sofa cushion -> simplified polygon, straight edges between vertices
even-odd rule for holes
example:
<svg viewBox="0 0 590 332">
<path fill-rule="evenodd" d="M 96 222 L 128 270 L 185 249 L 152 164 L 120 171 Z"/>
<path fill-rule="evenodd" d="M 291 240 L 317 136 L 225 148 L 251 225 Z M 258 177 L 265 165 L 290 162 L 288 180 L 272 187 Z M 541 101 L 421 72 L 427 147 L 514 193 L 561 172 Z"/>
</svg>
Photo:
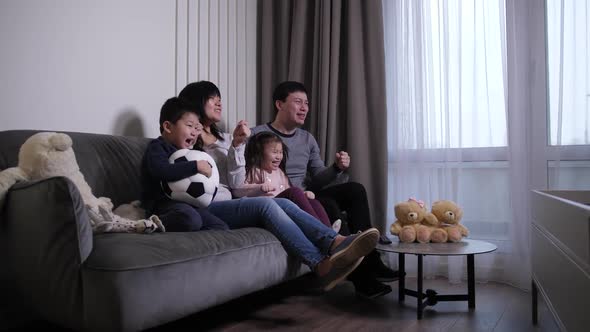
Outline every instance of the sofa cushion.
<svg viewBox="0 0 590 332">
<path fill-rule="evenodd" d="M 280 242 L 268 231 L 258 228 L 245 228 L 236 230 L 224 231 L 172 232 L 146 234 L 124 233 L 112 233 L 98 234 L 94 236 L 94 246 L 92 252 L 85 263 L 85 267 L 91 269 L 116 271 L 123 270 L 142 269 L 181 262 L 203 259 L 212 256 L 222 255 L 229 252 L 254 247 L 278 247 L 282 249 Z"/>
<path fill-rule="evenodd" d="M 111 198 L 115 206 L 137 200 L 141 195 L 140 172 L 143 155 L 150 139 L 146 138 L 117 136 L 109 135 L 72 132 L 62 132 L 72 137 L 73 147 L 79 167 L 86 180 L 92 189 L 94 195 L 98 197 L 102 196 Z M 18 162 L 18 154 L 20 147 L 28 138 L 41 130 L 11 130 L 9 131 L 0 131 L 0 142 L 2 142 L 2 149 L 0 149 L 0 170 L 16 166 Z"/>
<path fill-rule="evenodd" d="M 177 233 L 156 233 L 148 235 L 132 234 L 104 234 L 95 236 L 93 250 L 83 267 L 85 314 L 86 326 L 91 326 L 93 330 L 140 330 L 175 320 L 201 310 L 277 284 L 308 272 L 309 268 L 287 254 L 278 240 L 268 231 L 258 228 L 245 228 L 231 231 L 208 231 Z"/>
</svg>

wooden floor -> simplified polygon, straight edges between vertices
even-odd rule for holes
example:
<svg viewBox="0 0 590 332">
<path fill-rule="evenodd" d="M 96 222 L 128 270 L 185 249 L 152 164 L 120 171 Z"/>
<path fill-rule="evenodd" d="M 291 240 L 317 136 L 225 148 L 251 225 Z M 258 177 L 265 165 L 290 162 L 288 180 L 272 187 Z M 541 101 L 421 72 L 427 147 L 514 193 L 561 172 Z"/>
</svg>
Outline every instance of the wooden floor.
<svg viewBox="0 0 590 332">
<path fill-rule="evenodd" d="M 301 291 L 309 281 L 304 278 L 241 298 L 151 330 L 152 332 L 173 331 L 221 331 L 225 332 L 250 331 L 340 331 L 344 332 L 379 331 L 413 332 L 418 331 L 447 331 L 451 332 L 472 331 L 524 332 L 531 331 L 558 332 L 558 328 L 546 306 L 540 298 L 539 305 L 539 325 L 533 326 L 531 322 L 531 297 L 529 293 L 507 285 L 496 283 L 476 284 L 476 309 L 469 311 L 466 302 L 441 302 L 426 309 L 422 320 L 418 321 L 416 315 L 416 298 L 407 296 L 404 304 L 398 304 L 397 282 L 391 283 L 393 292 L 377 299 L 367 300 L 355 296 L 353 285 L 349 282 L 342 283 L 328 293 L 308 291 Z M 434 289 L 440 294 L 466 294 L 466 284 L 452 285 L 445 279 L 425 280 L 424 287 Z M 23 327 L 28 330 L 40 330 L 53 329 L 66 332 L 42 321 Z M 407 278 L 407 287 L 415 289 L 415 279 Z"/>
<path fill-rule="evenodd" d="M 539 300 L 539 325 L 533 326 L 531 322 L 531 294 L 507 285 L 496 283 L 476 284 L 476 309 L 469 311 L 466 302 L 440 302 L 432 307 L 427 307 L 422 320 L 418 321 L 416 315 L 416 299 L 408 296 L 404 304 L 398 304 L 397 282 L 391 283 L 394 292 L 377 299 L 371 300 L 362 299 L 354 295 L 354 290 L 350 282 L 343 283 L 328 293 L 304 292 L 299 290 L 306 280 L 301 280 L 285 286 L 276 287 L 268 291 L 257 293 L 152 330 L 157 331 L 266 331 L 270 330 L 291 331 L 397 331 L 405 332 L 422 331 L 499 331 L 503 332 L 552 331 L 559 330 L 545 304 Z M 466 294 L 466 284 L 450 285 L 446 279 L 426 280 L 424 287 L 434 289 L 440 294 Z M 415 289 L 415 279 L 407 278 L 407 287 Z"/>
</svg>

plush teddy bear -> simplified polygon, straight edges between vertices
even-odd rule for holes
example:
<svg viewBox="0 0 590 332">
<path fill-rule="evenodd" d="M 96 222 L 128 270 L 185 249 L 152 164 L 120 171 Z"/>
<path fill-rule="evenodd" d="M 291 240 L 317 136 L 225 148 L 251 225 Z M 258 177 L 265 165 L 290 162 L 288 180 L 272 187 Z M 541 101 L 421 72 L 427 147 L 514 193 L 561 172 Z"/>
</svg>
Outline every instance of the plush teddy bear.
<svg viewBox="0 0 590 332">
<path fill-rule="evenodd" d="M 416 199 L 409 199 L 408 201 L 399 203 L 394 206 L 394 212 L 397 220 L 390 226 L 390 233 L 398 236 L 401 242 L 411 243 L 417 240 L 419 226 L 424 218 L 426 211 Z M 425 237 L 425 234 L 421 233 L 421 238 Z"/>
<path fill-rule="evenodd" d="M 67 177 L 75 184 L 87 208 L 94 232 L 129 232 L 150 233 L 156 231 L 165 231 L 164 227 L 157 216 L 152 216 L 148 219 L 132 220 L 113 214 L 113 205 L 110 199 L 106 197 L 97 197 L 93 195 L 91 189 L 80 170 L 73 151 L 71 138 L 67 134 L 51 132 L 40 132 L 28 138 L 19 149 L 18 166 L 4 170 L 0 174 L 0 202 L 10 187 L 19 181 L 32 181 L 59 176 Z"/>
<path fill-rule="evenodd" d="M 396 204 L 394 209 L 397 220 L 391 225 L 390 230 L 391 233 L 398 236 L 401 242 L 413 242 L 426 243 L 431 242 L 440 243 L 447 242 L 448 238 L 447 232 L 441 228 L 441 224 L 435 215 L 428 211 L 423 202 L 411 197 L 408 201 Z"/>
<path fill-rule="evenodd" d="M 448 200 L 440 200 L 432 203 L 432 213 L 439 221 L 442 227 L 448 235 L 448 241 L 454 242 L 458 242 L 465 236 L 469 235 L 468 229 L 460 223 L 463 215 L 463 211 L 455 202 Z"/>
<path fill-rule="evenodd" d="M 433 213 L 426 210 L 425 214 L 420 226 L 418 228 L 417 238 L 418 242 L 423 243 L 433 242 L 434 243 L 443 243 L 448 241 L 448 234 L 445 230 L 441 228 L 441 223 L 438 219 Z"/>
</svg>

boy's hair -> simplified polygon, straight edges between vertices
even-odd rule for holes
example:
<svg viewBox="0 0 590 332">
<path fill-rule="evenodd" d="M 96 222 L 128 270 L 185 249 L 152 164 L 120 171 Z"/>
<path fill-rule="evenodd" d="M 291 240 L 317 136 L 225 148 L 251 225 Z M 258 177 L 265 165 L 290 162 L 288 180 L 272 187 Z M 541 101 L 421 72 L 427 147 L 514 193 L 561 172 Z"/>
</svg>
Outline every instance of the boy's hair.
<svg viewBox="0 0 590 332">
<path fill-rule="evenodd" d="M 204 106 L 210 98 L 218 97 L 222 98 L 218 88 L 214 83 L 207 81 L 201 81 L 188 84 L 185 88 L 183 88 L 178 97 L 184 100 L 188 103 L 192 105 L 197 112 L 200 120 L 208 118 L 207 117 Z M 210 126 L 211 133 L 220 141 L 224 140 L 220 130 L 214 122 Z"/>
<path fill-rule="evenodd" d="M 186 113 L 194 113 L 200 120 L 200 117 L 194 106 L 181 99 L 177 97 L 173 97 L 166 100 L 166 101 L 161 108 L 159 120 L 160 133 L 164 132 L 163 124 L 167 121 L 174 124 Z M 202 140 L 200 135 L 196 143 L 194 148 L 200 150 L 202 147 Z"/>
<path fill-rule="evenodd" d="M 273 93 L 273 108 L 278 111 L 275 106 L 276 101 L 279 100 L 284 102 L 289 95 L 290 94 L 296 92 L 302 92 L 308 95 L 306 88 L 302 83 L 294 81 L 284 81 L 276 86 Z"/>
<path fill-rule="evenodd" d="M 263 160 L 264 146 L 269 143 L 281 143 L 283 150 L 283 158 L 279 166 L 282 171 L 286 173 L 286 161 L 288 157 L 288 149 L 286 145 L 278 135 L 268 131 L 260 132 L 250 137 L 244 151 L 246 163 L 245 167 L 246 171 L 246 181 L 252 181 L 255 168 L 261 168 L 262 162 Z"/>
</svg>

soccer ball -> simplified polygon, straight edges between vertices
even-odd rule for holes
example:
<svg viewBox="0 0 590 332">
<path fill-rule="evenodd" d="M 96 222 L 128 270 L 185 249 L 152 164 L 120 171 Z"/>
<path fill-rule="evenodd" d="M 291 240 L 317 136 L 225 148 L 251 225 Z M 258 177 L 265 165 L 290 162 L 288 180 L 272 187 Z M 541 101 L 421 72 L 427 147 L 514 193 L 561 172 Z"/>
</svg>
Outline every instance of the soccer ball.
<svg viewBox="0 0 590 332">
<path fill-rule="evenodd" d="M 208 161 L 212 168 L 212 174 L 209 178 L 200 173 L 191 176 L 177 181 L 169 182 L 162 181 L 161 185 L 166 195 L 171 199 L 187 203 L 196 207 L 205 208 L 211 203 L 216 194 L 219 183 L 219 173 L 214 160 L 211 156 L 204 152 L 196 150 L 180 149 L 175 152 L 170 156 L 169 161 L 172 164 L 182 162 L 204 160 Z"/>
</svg>

